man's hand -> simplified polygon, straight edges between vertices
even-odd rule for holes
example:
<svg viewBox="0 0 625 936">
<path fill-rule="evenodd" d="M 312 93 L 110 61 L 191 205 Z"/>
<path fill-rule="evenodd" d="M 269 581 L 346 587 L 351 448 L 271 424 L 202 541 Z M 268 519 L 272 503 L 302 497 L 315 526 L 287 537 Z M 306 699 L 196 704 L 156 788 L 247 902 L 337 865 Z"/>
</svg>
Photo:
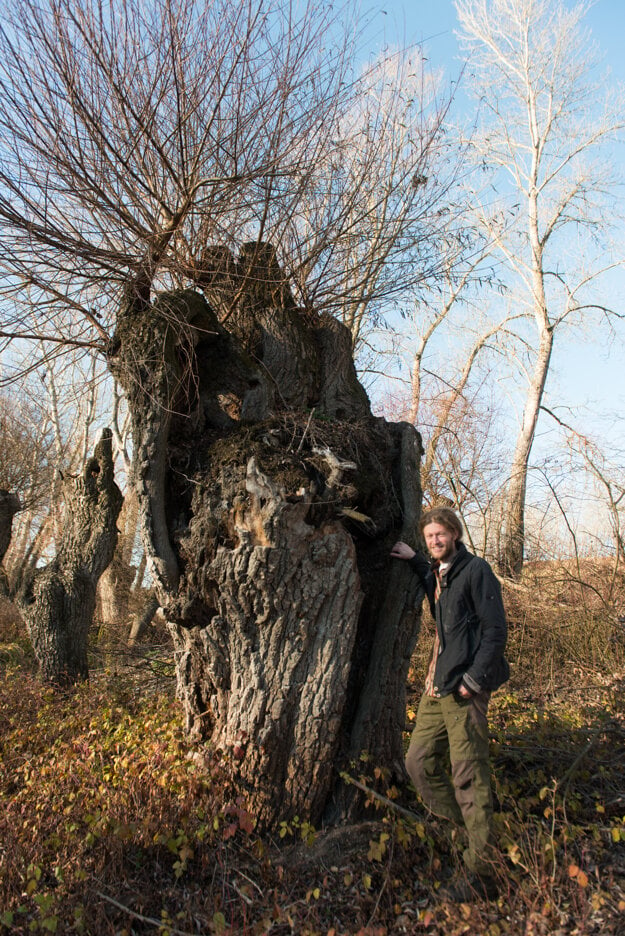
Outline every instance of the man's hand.
<svg viewBox="0 0 625 936">
<path fill-rule="evenodd" d="M 407 544 L 401 541 L 399 541 L 394 544 L 390 553 L 391 557 L 408 560 L 413 558 L 416 554 L 414 550 Z"/>
<path fill-rule="evenodd" d="M 460 697 L 464 699 L 468 699 L 472 698 L 473 694 L 463 683 L 459 684 L 457 692 Z"/>
</svg>

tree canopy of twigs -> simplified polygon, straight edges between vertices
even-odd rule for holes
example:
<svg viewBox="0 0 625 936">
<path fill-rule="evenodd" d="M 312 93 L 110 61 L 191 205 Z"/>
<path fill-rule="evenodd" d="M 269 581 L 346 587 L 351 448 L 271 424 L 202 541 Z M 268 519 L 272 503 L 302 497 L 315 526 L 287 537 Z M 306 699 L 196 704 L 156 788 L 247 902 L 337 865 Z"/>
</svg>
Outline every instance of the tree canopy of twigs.
<svg viewBox="0 0 625 936">
<path fill-rule="evenodd" d="M 202 284 L 211 275 L 217 250 L 252 241 L 272 241 L 301 300 L 346 317 L 356 335 L 368 306 L 383 302 L 438 262 L 425 234 L 425 216 L 446 191 L 443 177 L 428 185 L 428 154 L 437 145 L 446 103 L 424 76 L 422 60 L 399 53 L 368 67 L 356 64 L 359 31 L 354 8 L 346 3 L 337 13 L 330 5 L 181 0 L 124 0 L 75 4 L 67 0 L 1 3 L 0 54 L 0 168 L 1 340 L 44 340 L 48 356 L 67 346 L 104 351 L 121 297 L 131 281 L 140 290 Z M 419 110 L 420 118 L 406 134 L 406 116 Z"/>
</svg>

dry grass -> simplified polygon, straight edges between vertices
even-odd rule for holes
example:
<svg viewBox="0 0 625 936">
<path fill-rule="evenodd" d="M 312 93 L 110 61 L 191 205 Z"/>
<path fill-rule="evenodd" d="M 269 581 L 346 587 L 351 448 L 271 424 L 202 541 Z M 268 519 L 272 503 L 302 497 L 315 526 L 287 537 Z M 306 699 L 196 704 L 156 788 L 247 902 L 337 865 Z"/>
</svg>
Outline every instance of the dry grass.
<svg viewBox="0 0 625 936">
<path fill-rule="evenodd" d="M 92 681 L 62 696 L 39 685 L 19 620 L 6 615 L 0 634 L 0 927 L 15 933 L 42 932 L 104 934 L 158 933 L 291 934 L 471 934 L 475 936 L 622 933 L 625 920 L 625 717 L 622 644 L 616 610 L 602 595 L 583 603 L 575 585 L 543 570 L 530 570 L 521 587 L 506 588 L 513 678 L 492 700 L 493 770 L 499 810 L 501 898 L 496 902 L 454 906 L 437 897 L 445 872 L 458 864 L 459 842 L 447 827 L 422 815 L 409 790 L 400 790 L 396 802 L 418 814 L 415 822 L 405 822 L 392 807 L 380 807 L 362 825 L 324 832 L 296 825 L 278 827 L 273 837 L 258 838 L 238 792 L 230 783 L 228 762 L 188 746 L 162 650 L 129 666 L 113 636 L 108 633 L 104 651 L 94 646 Z M 430 647 L 426 626 L 412 666 L 416 694 Z M 387 793 L 383 772 L 365 764 L 360 780 Z"/>
</svg>

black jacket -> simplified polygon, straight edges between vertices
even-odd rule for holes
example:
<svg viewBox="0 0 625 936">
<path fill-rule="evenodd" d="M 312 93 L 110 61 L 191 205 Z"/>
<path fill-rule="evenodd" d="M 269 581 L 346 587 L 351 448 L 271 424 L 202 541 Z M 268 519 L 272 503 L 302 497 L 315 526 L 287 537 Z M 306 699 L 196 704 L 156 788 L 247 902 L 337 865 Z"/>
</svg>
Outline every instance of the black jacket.
<svg viewBox="0 0 625 936">
<path fill-rule="evenodd" d="M 439 636 L 440 650 L 435 667 L 434 690 L 437 695 L 444 696 L 452 693 L 462 683 L 474 693 L 483 690 L 493 691 L 509 678 L 509 666 L 504 656 L 507 634 L 507 625 L 499 583 L 490 566 L 485 560 L 468 552 L 462 541 L 457 546 L 457 553 L 441 582 L 442 588 L 439 600 L 435 605 L 435 563 L 431 564 L 418 552 L 410 563 L 419 576 L 425 588 Z"/>
</svg>

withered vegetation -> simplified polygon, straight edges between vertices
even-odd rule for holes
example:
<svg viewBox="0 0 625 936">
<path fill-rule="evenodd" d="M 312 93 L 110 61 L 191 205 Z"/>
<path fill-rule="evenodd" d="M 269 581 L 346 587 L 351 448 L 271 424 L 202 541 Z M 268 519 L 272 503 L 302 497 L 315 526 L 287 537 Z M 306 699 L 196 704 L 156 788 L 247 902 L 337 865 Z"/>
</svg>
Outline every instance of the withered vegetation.
<svg viewBox="0 0 625 936">
<path fill-rule="evenodd" d="M 581 599 L 579 585 L 563 583 L 540 567 L 506 593 L 511 622 L 512 681 L 493 700 L 492 753 L 501 855 L 496 871 L 500 884 L 500 900 L 455 906 L 437 896 L 446 877 L 458 866 L 460 840 L 446 825 L 428 816 L 409 790 L 391 785 L 387 765 L 374 763 L 364 754 L 350 768 L 359 795 L 370 804 L 369 817 L 357 823 L 317 830 L 298 817 L 285 819 L 261 836 L 254 827 L 241 790 L 232 780 L 233 753 L 189 742 L 174 691 L 169 645 L 157 627 L 133 654 L 116 656 L 114 635 L 100 633 L 91 646 L 91 681 L 61 695 L 41 686 L 35 677 L 32 656 L 19 621 L 7 606 L 3 609 L 0 654 L 0 924 L 9 932 L 295 934 L 506 934 L 619 934 L 625 917 L 625 634 L 617 616 L 621 582 L 609 609 L 601 596 Z M 409 734 L 430 639 L 426 625 L 412 660 L 405 738 Z M 265 429 L 293 433 L 296 450 L 304 429 L 283 422 Z M 265 444 L 257 426 L 245 445 Z"/>
</svg>

